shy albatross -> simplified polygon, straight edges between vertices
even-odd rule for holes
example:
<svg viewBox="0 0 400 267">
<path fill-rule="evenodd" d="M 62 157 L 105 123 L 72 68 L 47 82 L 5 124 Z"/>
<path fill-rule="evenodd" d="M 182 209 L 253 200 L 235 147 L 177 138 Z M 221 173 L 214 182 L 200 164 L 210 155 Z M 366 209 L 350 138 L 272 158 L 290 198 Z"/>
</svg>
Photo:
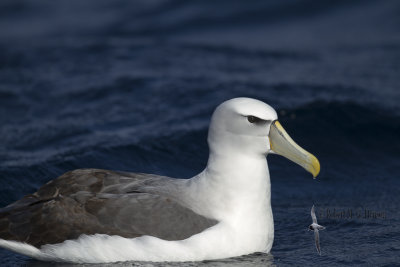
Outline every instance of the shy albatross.
<svg viewBox="0 0 400 267">
<path fill-rule="evenodd" d="M 255 252 L 270 252 L 273 243 L 274 235 L 270 180 L 266 156 L 270 153 L 282 155 L 300 165 L 316 177 L 320 169 L 318 159 L 297 145 L 289 136 L 278 121 L 276 110 L 263 102 L 249 98 L 235 98 L 218 105 L 212 116 L 208 134 L 209 156 L 207 166 L 202 172 L 190 179 L 178 179 L 149 174 L 120 172 L 96 169 L 80 169 L 68 172 L 42 186 L 38 191 L 19 200 L 0 210 L 0 247 L 41 260 L 83 263 L 96 263 L 126 261 L 200 261 L 238 256 Z"/>
</svg>

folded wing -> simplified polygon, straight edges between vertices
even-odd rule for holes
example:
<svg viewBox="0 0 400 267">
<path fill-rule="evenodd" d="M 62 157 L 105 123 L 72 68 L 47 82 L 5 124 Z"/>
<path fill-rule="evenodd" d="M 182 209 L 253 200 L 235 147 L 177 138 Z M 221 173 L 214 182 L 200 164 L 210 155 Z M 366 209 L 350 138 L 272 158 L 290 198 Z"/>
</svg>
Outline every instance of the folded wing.
<svg viewBox="0 0 400 267">
<path fill-rule="evenodd" d="M 179 200 L 179 194 L 185 180 L 138 173 L 126 173 L 95 169 L 79 169 L 65 174 L 41 187 L 36 193 L 26 196 L 20 200 L 0 210 L 0 239 L 21 241 L 39 247 L 44 244 L 50 244 L 59 243 L 69 239 L 76 239 L 82 234 L 99 234 L 118 235 L 129 238 L 145 235 L 149 235 L 168 240 L 182 240 L 216 224 L 217 222 L 197 214 L 185 206 L 183 202 Z"/>
</svg>

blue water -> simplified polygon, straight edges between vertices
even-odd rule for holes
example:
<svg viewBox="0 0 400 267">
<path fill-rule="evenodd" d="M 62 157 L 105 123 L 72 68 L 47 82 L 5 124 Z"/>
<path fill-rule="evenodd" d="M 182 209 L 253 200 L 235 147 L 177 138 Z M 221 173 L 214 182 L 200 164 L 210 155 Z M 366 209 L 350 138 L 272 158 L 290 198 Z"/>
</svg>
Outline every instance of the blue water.
<svg viewBox="0 0 400 267">
<path fill-rule="evenodd" d="M 275 224 L 275 240 L 271 255 L 258 254 L 225 260 L 200 263 L 206 266 L 280 266 L 301 265 L 346 266 L 392 266 L 400 263 L 400 42 L 400 1 L 318 1 L 304 0 L 282 1 L 182 1 L 178 0 L 126 1 L 8 1 L 0 2 L 0 205 L 4 206 L 37 189 L 41 185 L 67 171 L 78 168 L 96 168 L 153 173 L 177 177 L 192 177 L 206 166 L 208 151 L 206 140 L 208 123 L 214 108 L 223 101 L 238 96 L 254 97 L 270 104 L 278 110 L 281 123 L 296 141 L 319 158 L 322 167 L 320 176 L 315 180 L 301 168 L 285 159 L 272 155 L 268 157 L 271 172 L 272 200 Z M 327 227 L 320 233 L 322 256 L 316 254 L 312 233 L 306 230 L 311 221 L 309 212 L 312 204 L 316 205 L 319 223 Z M 0 249 L 1 265 L 25 265 L 42 266 L 43 263 Z"/>
</svg>

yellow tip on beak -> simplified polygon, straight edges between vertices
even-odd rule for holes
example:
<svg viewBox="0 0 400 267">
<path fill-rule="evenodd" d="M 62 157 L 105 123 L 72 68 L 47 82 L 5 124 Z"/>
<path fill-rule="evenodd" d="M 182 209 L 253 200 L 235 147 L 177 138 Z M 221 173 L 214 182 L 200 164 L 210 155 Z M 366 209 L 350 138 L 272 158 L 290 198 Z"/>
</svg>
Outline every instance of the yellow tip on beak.
<svg viewBox="0 0 400 267">
<path fill-rule="evenodd" d="M 312 173 L 314 179 L 315 178 L 316 178 L 320 172 L 320 164 L 318 160 L 314 155 L 310 154 L 311 167 L 308 171 Z"/>
<path fill-rule="evenodd" d="M 320 170 L 320 164 L 317 158 L 313 155 L 305 150 L 295 143 L 291 137 L 287 133 L 279 122 L 276 121 L 272 123 L 269 136 L 270 144 L 272 152 L 280 155 L 285 157 L 301 166 L 313 175 L 314 179 L 319 174 Z"/>
</svg>

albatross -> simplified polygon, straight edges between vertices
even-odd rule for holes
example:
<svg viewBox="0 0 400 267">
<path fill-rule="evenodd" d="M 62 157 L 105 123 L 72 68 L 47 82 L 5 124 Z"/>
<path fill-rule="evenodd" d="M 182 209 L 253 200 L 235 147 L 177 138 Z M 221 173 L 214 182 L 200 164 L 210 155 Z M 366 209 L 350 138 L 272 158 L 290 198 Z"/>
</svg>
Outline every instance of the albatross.
<svg viewBox="0 0 400 267">
<path fill-rule="evenodd" d="M 249 98 L 234 98 L 219 105 L 212 115 L 208 134 L 209 156 L 206 168 L 199 174 L 189 179 L 179 179 L 149 174 L 124 172 L 96 169 L 80 169 L 68 172 L 44 185 L 36 192 L 0 209 L 0 247 L 40 260 L 79 263 L 101 263 L 123 261 L 196 261 L 226 258 L 258 252 L 269 253 L 273 244 L 274 234 L 270 178 L 266 156 L 271 153 L 281 155 L 298 164 L 315 177 L 319 174 L 320 166 L 316 157 L 303 149 L 293 141 L 278 121 L 277 113 L 272 107 L 261 101 Z"/>
</svg>

